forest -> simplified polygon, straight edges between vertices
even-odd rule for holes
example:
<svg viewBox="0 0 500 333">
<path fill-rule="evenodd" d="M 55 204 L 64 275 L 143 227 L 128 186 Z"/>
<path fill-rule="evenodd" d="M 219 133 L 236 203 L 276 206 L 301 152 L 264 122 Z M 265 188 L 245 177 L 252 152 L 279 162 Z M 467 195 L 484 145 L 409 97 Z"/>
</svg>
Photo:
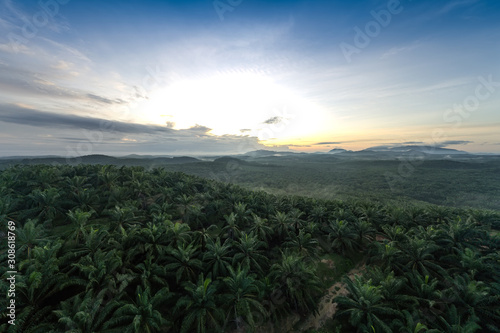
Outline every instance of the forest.
<svg viewBox="0 0 500 333">
<path fill-rule="evenodd" d="M 15 302 L 16 308 L 15 325 L 9 325 L 7 313 L 2 311 L 0 331 L 6 332 L 294 332 L 499 332 L 500 312 L 500 211 L 477 208 L 442 206 L 414 201 L 396 203 L 373 200 L 369 198 L 326 199 L 298 196 L 293 192 L 274 194 L 246 189 L 238 185 L 159 168 L 104 165 L 39 165 L 12 166 L 0 171 L 1 263 L 0 308 L 8 307 L 9 276 L 7 244 L 10 226 L 15 226 L 16 266 Z M 311 318 L 322 315 L 326 303 L 336 306 L 334 313 L 318 325 L 309 325 Z"/>
</svg>

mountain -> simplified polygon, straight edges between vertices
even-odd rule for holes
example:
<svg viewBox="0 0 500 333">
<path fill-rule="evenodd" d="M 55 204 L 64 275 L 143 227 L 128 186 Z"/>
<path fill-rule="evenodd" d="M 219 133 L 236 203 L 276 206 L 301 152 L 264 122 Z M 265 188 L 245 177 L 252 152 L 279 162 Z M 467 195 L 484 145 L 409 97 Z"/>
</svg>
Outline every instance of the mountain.
<svg viewBox="0 0 500 333">
<path fill-rule="evenodd" d="M 377 152 L 379 153 L 386 152 L 402 154 L 418 153 L 433 154 L 441 155 L 460 154 L 470 154 L 464 151 L 454 149 L 425 145 L 405 145 L 403 146 L 380 146 L 368 148 L 361 151 L 362 152 Z"/>
<path fill-rule="evenodd" d="M 339 148 L 335 148 L 331 150 L 330 149 L 329 153 L 335 154 L 349 152 L 352 152 L 345 149 Z"/>
</svg>

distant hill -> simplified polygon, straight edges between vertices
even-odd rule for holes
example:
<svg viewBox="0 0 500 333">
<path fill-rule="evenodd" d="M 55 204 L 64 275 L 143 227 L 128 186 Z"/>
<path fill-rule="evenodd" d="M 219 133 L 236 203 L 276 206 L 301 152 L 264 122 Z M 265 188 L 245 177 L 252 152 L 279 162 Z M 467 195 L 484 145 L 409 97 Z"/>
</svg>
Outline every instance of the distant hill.
<svg viewBox="0 0 500 333">
<path fill-rule="evenodd" d="M 141 155 L 119 157 L 97 154 L 68 158 L 62 157 L 31 157 L 5 158 L 0 160 L 0 169 L 6 168 L 6 167 L 18 164 L 26 165 L 43 164 L 57 165 L 62 164 L 62 165 L 93 164 L 125 166 L 159 167 L 163 165 L 174 165 L 191 163 L 202 162 L 198 159 L 193 157 L 184 156 L 176 157 L 156 157 L 158 156 L 138 157 Z"/>
<path fill-rule="evenodd" d="M 251 151 L 244 154 L 245 156 L 254 157 L 261 157 L 276 156 L 280 156 L 292 154 L 297 154 L 296 152 L 284 151 L 280 151 L 262 150 L 258 150 L 254 151 Z"/>
<path fill-rule="evenodd" d="M 406 145 L 404 146 L 399 146 L 389 147 L 387 146 L 373 147 L 362 150 L 361 152 L 381 152 L 404 153 L 411 153 L 413 152 L 429 154 L 449 155 L 452 154 L 470 154 L 464 151 L 454 149 L 437 147 L 436 146 L 420 145 Z"/>
<path fill-rule="evenodd" d="M 198 159 L 193 157 L 186 156 L 182 156 L 180 157 L 155 157 L 152 159 L 156 162 L 161 162 L 167 164 L 180 164 L 189 163 L 200 162 L 202 161 Z"/>
<path fill-rule="evenodd" d="M 350 151 L 345 149 L 339 148 L 335 148 L 331 150 L 330 149 L 329 153 L 337 154 L 337 153 L 352 152 Z"/>
</svg>

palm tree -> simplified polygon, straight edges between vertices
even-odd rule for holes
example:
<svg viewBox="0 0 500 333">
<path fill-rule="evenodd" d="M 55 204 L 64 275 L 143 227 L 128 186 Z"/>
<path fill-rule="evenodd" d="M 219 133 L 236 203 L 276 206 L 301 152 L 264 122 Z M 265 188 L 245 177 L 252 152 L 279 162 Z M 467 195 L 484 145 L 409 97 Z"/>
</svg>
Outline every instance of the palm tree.
<svg viewBox="0 0 500 333">
<path fill-rule="evenodd" d="M 241 263 L 244 267 L 248 268 L 252 272 L 264 273 L 264 268 L 267 268 L 268 258 L 263 255 L 263 251 L 261 249 L 267 245 L 262 241 L 252 234 L 243 233 L 239 240 L 235 244 L 235 253 L 233 259 L 233 265 L 236 263 Z"/>
<path fill-rule="evenodd" d="M 408 280 L 407 291 L 410 295 L 414 296 L 419 303 L 420 307 L 420 311 L 427 313 L 433 318 L 435 318 L 435 314 L 438 314 L 440 310 L 436 307 L 443 305 L 442 294 L 438 287 L 439 281 L 438 279 L 434 279 L 428 276 L 429 275 L 423 276 L 416 272 L 411 273 L 407 274 Z"/>
<path fill-rule="evenodd" d="M 456 305 L 459 313 L 462 317 L 467 316 L 478 316 L 481 320 L 481 325 L 489 325 L 493 326 L 500 321 L 500 311 L 499 313 L 500 296 L 490 289 L 484 282 L 471 279 L 467 274 L 462 275 L 455 275 L 451 281 L 452 286 L 444 292 L 448 302 Z"/>
<path fill-rule="evenodd" d="M 439 333 L 440 331 L 436 329 L 428 329 L 428 327 L 422 323 L 418 316 L 415 312 L 413 314 L 406 310 L 403 310 L 402 313 L 404 316 L 404 320 L 396 319 L 392 322 L 391 326 L 396 332 L 403 333 L 421 333 L 422 331 L 428 333 Z"/>
<path fill-rule="evenodd" d="M 356 233 L 349 224 L 344 221 L 340 220 L 341 221 L 337 220 L 329 222 L 325 229 L 328 235 L 328 239 L 330 243 L 333 250 L 343 255 L 353 250 L 355 246 L 358 235 Z"/>
<path fill-rule="evenodd" d="M 289 234 L 290 224 L 290 220 L 287 214 L 279 211 L 275 213 L 275 214 L 272 218 L 274 232 L 277 236 L 280 241 L 284 240 Z"/>
<path fill-rule="evenodd" d="M 118 270 L 122 267 L 122 262 L 120 257 L 115 248 L 110 251 L 106 251 L 99 250 L 93 254 L 90 254 L 82 258 L 76 263 L 72 264 L 84 277 L 87 291 L 89 290 L 100 291 L 104 291 L 109 295 L 117 296 L 119 288 Z"/>
<path fill-rule="evenodd" d="M 303 256 L 305 258 L 316 258 L 318 253 L 318 241 L 309 233 L 304 233 L 301 229 L 298 234 L 299 235 L 294 235 L 287 241 L 282 245 L 286 248 L 291 249 L 296 252 L 299 256 Z"/>
<path fill-rule="evenodd" d="M 298 234 L 300 229 L 302 228 L 305 223 L 301 218 L 304 214 L 304 213 L 297 209 L 292 209 L 288 214 L 290 221 L 291 226 L 294 230 L 296 235 L 297 234 Z"/>
<path fill-rule="evenodd" d="M 349 292 L 348 296 L 337 296 L 334 300 L 339 306 L 339 316 L 348 316 L 350 324 L 356 328 L 358 332 L 393 332 L 389 326 L 388 323 L 400 316 L 400 312 L 394 309 L 388 304 L 385 303 L 380 286 L 374 286 L 371 280 L 364 282 L 360 276 L 355 275 L 353 280 L 345 277 L 344 282 Z"/>
<path fill-rule="evenodd" d="M 117 307 L 117 302 L 104 302 L 104 291 L 95 296 L 92 290 L 88 290 L 83 297 L 79 294 L 62 302 L 59 309 L 54 311 L 54 313 L 59 319 L 59 328 L 65 332 L 98 332 L 107 331 L 103 328 L 107 327 L 107 322 L 112 318 L 113 314 Z"/>
<path fill-rule="evenodd" d="M 272 228 L 268 225 L 267 220 L 267 219 L 262 218 L 255 214 L 252 214 L 253 218 L 253 221 L 250 228 L 249 227 L 249 232 L 250 232 L 254 234 L 261 240 L 267 242 L 270 237 L 272 233 Z"/>
<path fill-rule="evenodd" d="M 187 207 L 184 217 L 184 221 L 190 225 L 191 229 L 195 230 L 199 228 L 203 227 L 204 223 L 203 221 L 204 219 L 204 215 L 202 211 L 202 207 L 198 205 L 191 205 Z"/>
<path fill-rule="evenodd" d="M 442 316 L 439 317 L 440 323 L 440 327 L 444 332 L 455 333 L 473 333 L 482 328 L 478 323 L 479 319 L 475 316 L 467 317 L 463 317 L 459 315 L 457 309 L 455 305 L 451 305 L 448 310 L 444 317 Z"/>
<path fill-rule="evenodd" d="M 386 241 L 382 243 L 376 242 L 372 243 L 372 247 L 371 252 L 373 253 L 370 259 L 370 262 L 376 262 L 381 264 L 385 268 L 393 269 L 395 261 L 400 257 L 401 251 L 397 246 L 397 242 L 388 242 Z"/>
<path fill-rule="evenodd" d="M 484 229 L 480 227 L 472 220 L 462 221 L 459 217 L 458 219 L 452 220 L 445 224 L 441 225 L 442 234 L 441 240 L 438 241 L 441 246 L 451 248 L 456 254 L 468 247 L 473 249 L 483 243 L 482 239 L 487 239 L 488 233 Z"/>
<path fill-rule="evenodd" d="M 121 227 L 130 227 L 136 225 L 135 219 L 136 220 L 135 214 L 136 208 L 130 205 L 123 208 L 117 205 L 112 209 L 107 211 L 113 221 L 116 223 L 110 229 L 115 230 Z"/>
<path fill-rule="evenodd" d="M 189 225 L 181 223 L 173 223 L 169 221 L 165 222 L 167 230 L 166 232 L 167 238 L 170 242 L 170 246 L 174 248 L 181 246 L 190 242 L 192 238 L 191 236 L 192 234 Z"/>
<path fill-rule="evenodd" d="M 255 318 L 254 318 L 258 311 L 262 318 L 266 315 L 266 311 L 258 299 L 259 299 L 260 288 L 255 278 L 255 274 L 248 274 L 248 268 L 243 268 L 239 264 L 236 271 L 231 267 L 229 267 L 229 276 L 223 279 L 226 293 L 224 295 L 225 303 L 229 305 L 227 319 L 232 318 L 236 325 L 236 330 L 240 329 L 242 320 L 248 324 L 248 328 L 253 329 L 256 325 Z"/>
<path fill-rule="evenodd" d="M 407 240 L 407 236 L 406 232 L 407 232 L 405 228 L 399 225 L 384 225 L 381 227 L 383 231 L 382 235 L 389 240 L 393 242 L 403 242 Z"/>
<path fill-rule="evenodd" d="M 1 221 L 5 221 L 12 220 L 11 214 L 15 211 L 16 205 L 16 200 L 11 196 L 6 193 L 6 192 L 10 192 L 11 188 L 8 191 L 6 187 L 0 187 L 0 219 Z"/>
<path fill-rule="evenodd" d="M 117 255 L 120 257 L 123 264 L 122 271 L 123 272 L 129 271 L 130 267 L 132 267 L 137 260 L 140 256 L 144 255 L 142 246 L 139 243 L 138 245 L 139 233 L 140 228 L 134 227 L 127 229 L 121 227 L 110 234 L 110 238 L 108 241 L 109 246 L 117 250 Z"/>
<path fill-rule="evenodd" d="M 358 245 L 359 248 L 364 248 L 365 244 L 369 244 L 370 243 L 375 239 L 375 235 L 376 231 L 375 229 L 370 222 L 363 220 L 358 219 L 354 222 L 353 227 L 354 231 L 357 233 Z"/>
<path fill-rule="evenodd" d="M 246 204 L 241 202 L 238 202 L 234 204 L 234 212 L 236 216 L 237 221 L 240 227 L 243 228 L 247 225 L 249 221 L 251 216 L 253 215 L 251 210 L 247 209 L 247 205 Z"/>
<path fill-rule="evenodd" d="M 20 253 L 26 252 L 28 258 L 30 258 L 31 253 L 30 253 L 33 248 L 38 245 L 42 245 L 47 242 L 46 234 L 44 229 L 42 225 L 38 224 L 36 220 L 30 220 L 25 223 L 23 227 L 17 228 L 16 232 L 17 236 L 16 240 L 18 249 L 16 250 Z"/>
<path fill-rule="evenodd" d="M 103 165 L 98 172 L 98 177 L 99 183 L 109 190 L 118 182 L 119 175 L 117 171 L 116 172 L 116 167 L 111 165 Z"/>
<path fill-rule="evenodd" d="M 167 234 L 166 225 L 164 224 L 155 224 L 148 222 L 145 228 L 141 228 L 139 231 L 139 235 L 138 240 L 142 246 L 145 252 L 156 257 L 161 257 L 166 253 L 169 242 Z"/>
<path fill-rule="evenodd" d="M 59 252 L 63 242 L 58 242 L 45 245 L 43 248 L 37 246 L 32 249 L 32 258 L 20 262 L 18 270 L 22 273 L 16 277 L 16 303 L 20 309 L 16 316 L 16 325 L 20 332 L 26 332 L 50 313 L 50 307 L 48 307 L 46 301 L 53 297 L 59 296 L 65 292 L 72 295 L 71 290 L 75 291 L 75 287 L 84 284 L 83 280 L 76 278 L 69 279 L 67 275 L 61 272 L 59 266 Z"/>
<path fill-rule="evenodd" d="M 207 244 L 207 248 L 204 254 L 203 259 L 206 269 L 204 270 L 208 273 L 211 273 L 214 279 L 220 276 L 226 276 L 230 267 L 232 263 L 232 249 L 228 239 L 222 245 L 220 238 L 217 238 L 216 241 L 210 239 Z"/>
<path fill-rule="evenodd" d="M 141 262 L 135 266 L 135 271 L 137 271 L 140 276 L 141 283 L 144 288 L 148 288 L 151 290 L 156 290 L 154 287 L 158 286 L 160 289 L 164 287 L 168 287 L 168 283 L 167 278 L 168 275 L 166 267 L 153 262 L 153 255 L 148 254 L 143 262 Z M 132 279 L 138 276 L 135 274 L 133 275 L 129 275 Z"/>
<path fill-rule="evenodd" d="M 423 275 L 428 275 L 432 274 L 442 276 L 446 276 L 447 274 L 445 270 L 436 262 L 433 253 L 439 248 L 435 243 L 427 241 L 423 239 L 412 238 L 407 242 L 400 245 L 402 253 L 396 258 L 395 265 L 402 272 L 406 272 L 410 270 L 417 271 Z"/>
<path fill-rule="evenodd" d="M 202 269 L 202 262 L 196 258 L 198 254 L 198 248 L 192 244 L 186 245 L 184 244 L 179 246 L 175 249 L 170 250 L 167 259 L 170 263 L 165 266 L 168 272 L 173 273 L 175 272 L 176 281 L 178 284 L 181 280 L 184 281 L 193 281 Z"/>
<path fill-rule="evenodd" d="M 112 328 L 119 327 L 121 332 L 130 333 L 148 333 L 165 331 L 171 324 L 163 315 L 164 311 L 160 311 L 162 304 L 171 297 L 168 288 L 163 288 L 158 291 L 152 297 L 149 288 L 143 290 L 141 286 L 137 286 L 135 300 L 131 302 L 122 302 L 114 314 L 112 319 L 106 324 L 106 328 Z"/>
<path fill-rule="evenodd" d="M 224 218 L 226 223 L 224 227 L 222 228 L 222 232 L 226 234 L 227 238 L 233 240 L 236 238 L 238 238 L 241 232 L 238 224 L 236 219 L 236 215 L 232 212 L 231 211 L 230 215 L 224 215 Z"/>
<path fill-rule="evenodd" d="M 330 219 L 346 221 L 347 222 L 354 221 L 355 217 L 356 218 L 352 211 L 348 208 L 344 207 L 337 207 L 331 216 Z"/>
<path fill-rule="evenodd" d="M 194 231 L 194 242 L 200 247 L 203 254 L 206 250 L 206 246 L 209 241 L 214 239 L 216 236 L 220 234 L 220 232 L 219 228 L 215 225 L 211 225 L 207 228 L 204 227 L 198 230 Z"/>
<path fill-rule="evenodd" d="M 372 205 L 364 204 L 360 204 L 358 211 L 360 215 L 360 219 L 369 223 L 376 226 L 379 226 L 382 221 L 382 215 L 381 217 L 380 207 L 379 207 Z"/>
<path fill-rule="evenodd" d="M 312 221 L 318 223 L 318 224 L 322 224 L 327 221 L 328 217 L 328 212 L 326 208 L 322 205 L 316 205 L 312 210 L 309 216 Z"/>
<path fill-rule="evenodd" d="M 47 221 L 51 222 L 62 212 L 61 203 L 59 189 L 51 187 L 42 191 L 38 189 L 36 189 L 27 197 L 31 200 L 33 208 L 29 211 L 34 215 L 31 215 L 35 217 L 42 221 Z"/>
<path fill-rule="evenodd" d="M 313 312 L 317 312 L 317 304 L 318 298 L 322 291 L 320 279 L 315 273 L 314 269 L 303 260 L 303 258 L 294 254 L 283 254 L 281 261 L 272 265 L 270 275 L 278 289 L 286 299 L 286 303 L 292 306 L 294 310 L 300 313 Z"/>
<path fill-rule="evenodd" d="M 450 209 L 447 207 L 434 205 L 432 206 L 427 207 L 427 216 L 428 214 L 430 220 L 439 223 L 437 224 L 444 222 L 448 220 L 450 215 Z"/>
<path fill-rule="evenodd" d="M 210 332 L 221 332 L 221 324 L 224 319 L 224 312 L 221 306 L 220 295 L 217 294 L 217 290 L 215 286 L 209 278 L 204 278 L 203 274 L 200 274 L 198 282 L 195 286 L 192 282 L 188 282 L 185 288 L 187 295 L 183 296 L 178 300 L 175 308 L 175 312 L 184 312 L 180 333 L 193 332 L 201 333 Z"/>
<path fill-rule="evenodd" d="M 86 225 L 89 219 L 95 211 L 82 211 L 81 209 L 77 209 L 75 210 L 70 210 L 67 214 L 72 223 L 74 224 L 71 238 L 75 240 L 76 243 L 78 243 L 79 238 L 85 231 Z"/>
<path fill-rule="evenodd" d="M 80 258 L 89 254 L 93 255 L 95 253 L 99 250 L 108 250 L 107 243 L 109 240 L 109 234 L 106 230 L 100 229 L 94 229 L 92 226 L 88 231 L 84 230 L 83 231 L 81 244 L 75 244 L 73 243 L 63 249 L 67 252 L 61 259 L 62 261 L 75 262 Z"/>
<path fill-rule="evenodd" d="M 176 202 L 178 203 L 178 209 L 184 223 L 188 223 L 186 213 L 188 209 L 188 208 L 192 203 L 194 198 L 191 196 L 184 194 L 183 194 L 176 198 Z"/>
</svg>

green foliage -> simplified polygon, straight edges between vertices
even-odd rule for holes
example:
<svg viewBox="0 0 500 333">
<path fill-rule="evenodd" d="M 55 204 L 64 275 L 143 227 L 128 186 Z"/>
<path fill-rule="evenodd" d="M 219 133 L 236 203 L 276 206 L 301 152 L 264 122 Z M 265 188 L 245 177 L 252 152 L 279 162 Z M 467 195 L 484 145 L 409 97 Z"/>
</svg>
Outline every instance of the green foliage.
<svg viewBox="0 0 500 333">
<path fill-rule="evenodd" d="M 318 302 L 333 282 L 343 281 L 348 293 L 337 297 L 339 312 L 330 321 L 329 331 L 410 332 L 439 331 L 460 332 L 471 331 L 498 332 L 500 283 L 499 238 L 491 229 L 500 219 L 499 212 L 420 205 L 396 205 L 357 201 L 323 200 L 294 196 L 275 196 L 261 191 L 251 192 L 240 187 L 158 169 L 93 165 L 61 166 L 35 165 L 7 169 L 0 172 L 0 217 L 16 222 L 17 247 L 16 326 L 7 325 L 3 314 L 1 332 L 206 332 L 256 331 L 268 322 L 279 324 L 291 314 L 305 317 L 318 311 Z M 0 293 L 7 295 L 7 266 L 0 266 Z M 366 263 L 359 276 L 347 278 L 353 268 Z M 6 308 L 8 299 L 0 297 L 0 307 Z M 7 250 L 0 251 L 2 262 L 7 261 Z M 7 233 L 6 224 L 2 222 L 0 231 Z"/>
</svg>

